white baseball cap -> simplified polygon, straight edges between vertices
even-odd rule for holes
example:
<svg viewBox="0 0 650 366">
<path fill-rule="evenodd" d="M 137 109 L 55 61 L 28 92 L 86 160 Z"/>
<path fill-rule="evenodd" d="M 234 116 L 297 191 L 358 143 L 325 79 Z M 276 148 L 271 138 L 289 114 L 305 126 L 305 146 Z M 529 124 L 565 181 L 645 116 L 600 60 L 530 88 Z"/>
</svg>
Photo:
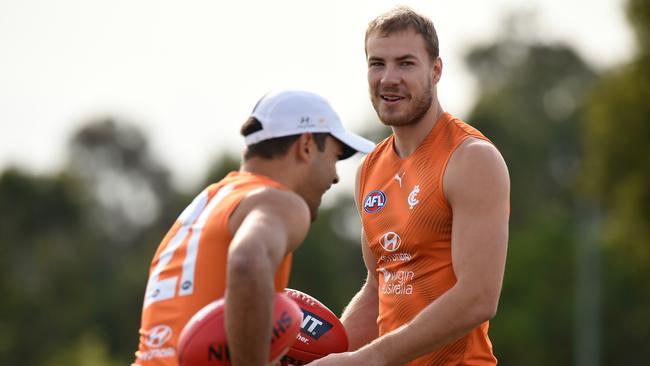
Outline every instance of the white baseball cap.
<svg viewBox="0 0 650 366">
<path fill-rule="evenodd" d="M 245 142 L 247 146 L 269 139 L 305 133 L 329 133 L 348 147 L 340 159 L 346 159 L 356 152 L 367 153 L 371 152 L 375 146 L 373 142 L 344 129 L 341 120 L 326 99 L 312 92 L 297 90 L 284 90 L 267 94 L 258 101 L 252 112 L 251 116 L 257 119 L 262 124 L 262 129 L 245 136 Z"/>
</svg>

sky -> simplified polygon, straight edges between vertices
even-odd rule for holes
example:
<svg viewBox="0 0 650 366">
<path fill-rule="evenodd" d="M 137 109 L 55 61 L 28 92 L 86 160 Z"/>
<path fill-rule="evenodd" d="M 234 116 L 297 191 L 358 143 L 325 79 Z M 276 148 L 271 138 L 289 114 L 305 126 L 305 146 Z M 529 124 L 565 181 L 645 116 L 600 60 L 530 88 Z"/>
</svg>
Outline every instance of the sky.
<svg viewBox="0 0 650 366">
<path fill-rule="evenodd" d="M 108 117 L 138 126 L 149 140 L 154 155 L 169 169 L 178 188 L 189 189 L 202 180 L 208 165 L 223 152 L 238 153 L 244 145 L 238 131 L 259 98 L 269 90 L 284 88 L 308 89 L 327 97 L 349 129 L 357 132 L 377 121 L 368 98 L 363 41 L 368 21 L 398 4 L 408 5 L 435 21 L 444 67 L 438 92 L 444 109 L 462 118 L 467 115 L 475 99 L 474 82 L 462 59 L 470 47 L 494 40 L 502 32 L 505 16 L 517 10 L 536 13 L 529 32 L 542 42 L 564 42 L 575 48 L 589 63 L 604 71 L 627 61 L 634 52 L 634 39 L 623 12 L 623 0 L 429 0 L 425 1 L 349 0 L 306 1 L 294 0 L 253 1 L 77 0 L 0 0 L 0 171 L 13 164 L 35 174 L 57 173 L 67 159 L 67 144 L 75 131 L 89 121 Z M 339 164 L 342 187 L 351 187 L 356 158 Z"/>
</svg>

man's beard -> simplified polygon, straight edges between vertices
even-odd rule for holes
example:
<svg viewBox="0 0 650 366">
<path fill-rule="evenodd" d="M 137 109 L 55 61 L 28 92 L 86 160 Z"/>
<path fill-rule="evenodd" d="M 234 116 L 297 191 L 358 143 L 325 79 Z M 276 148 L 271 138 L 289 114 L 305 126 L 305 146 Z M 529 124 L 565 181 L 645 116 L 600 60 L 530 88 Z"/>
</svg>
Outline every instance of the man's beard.
<svg viewBox="0 0 650 366">
<path fill-rule="evenodd" d="M 379 105 L 381 98 L 378 93 L 375 98 L 372 98 L 372 104 L 381 122 L 388 126 L 404 126 L 416 123 L 425 115 L 431 106 L 433 99 L 433 87 L 431 86 L 431 82 L 427 82 L 429 86 L 422 95 L 416 96 L 412 98 L 412 104 L 403 116 L 388 116 L 380 114 Z M 388 88 L 381 91 L 383 92 L 390 91 Z"/>
</svg>

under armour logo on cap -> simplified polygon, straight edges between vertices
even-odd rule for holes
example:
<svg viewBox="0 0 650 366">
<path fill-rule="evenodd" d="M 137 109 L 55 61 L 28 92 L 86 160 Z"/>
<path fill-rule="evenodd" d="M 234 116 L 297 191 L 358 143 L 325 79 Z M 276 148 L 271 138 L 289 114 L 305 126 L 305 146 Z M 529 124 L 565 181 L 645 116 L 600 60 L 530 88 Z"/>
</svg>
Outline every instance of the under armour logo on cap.
<svg viewBox="0 0 650 366">
<path fill-rule="evenodd" d="M 269 93 L 257 102 L 251 116 L 257 119 L 262 124 L 262 129 L 245 136 L 246 145 L 252 145 L 265 140 L 281 137 L 301 134 L 306 132 L 319 133 L 329 133 L 352 150 L 349 155 L 342 157 L 346 158 L 350 156 L 356 151 L 364 153 L 370 152 L 374 147 L 374 143 L 353 133 L 346 131 L 338 115 L 326 99 L 312 92 L 297 90 L 286 90 L 277 92 Z"/>
</svg>

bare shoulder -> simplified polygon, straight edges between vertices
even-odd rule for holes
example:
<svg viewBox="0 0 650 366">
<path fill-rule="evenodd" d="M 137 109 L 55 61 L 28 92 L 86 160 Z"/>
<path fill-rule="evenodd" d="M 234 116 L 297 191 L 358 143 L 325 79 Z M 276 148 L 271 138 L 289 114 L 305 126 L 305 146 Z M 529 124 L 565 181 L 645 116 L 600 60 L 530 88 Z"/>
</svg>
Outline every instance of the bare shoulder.
<svg viewBox="0 0 650 366">
<path fill-rule="evenodd" d="M 459 161 L 467 160 L 467 163 L 485 163 L 492 161 L 496 163 L 501 162 L 505 167 L 505 163 L 498 149 L 491 143 L 482 139 L 470 137 L 461 144 L 452 155 L 450 162 L 454 160 Z"/>
<path fill-rule="evenodd" d="M 243 209 L 252 210 L 262 210 L 269 213 L 283 216 L 288 218 L 297 217 L 304 217 L 308 223 L 310 218 L 309 209 L 303 198 L 293 191 L 284 190 L 271 187 L 262 187 L 252 191 L 242 200 L 240 205 Z"/>
<path fill-rule="evenodd" d="M 451 157 L 444 175 L 443 182 L 444 193 L 450 202 L 463 197 L 471 198 L 472 194 L 501 196 L 509 194 L 509 176 L 506 164 L 501 154 L 495 146 L 489 142 L 478 138 L 469 138 L 458 147 Z"/>
<path fill-rule="evenodd" d="M 262 187 L 249 192 L 241 202 L 230 218 L 230 226 L 234 233 L 244 219 L 251 214 L 261 219 L 267 220 L 275 225 L 285 225 L 293 231 L 299 236 L 308 230 L 310 223 L 310 214 L 309 209 L 305 201 L 299 195 L 292 191 L 284 190 L 271 187 Z"/>
<path fill-rule="evenodd" d="M 260 187 L 260 188 L 253 190 L 247 194 L 243 201 L 247 202 L 248 204 L 259 205 L 271 205 L 278 209 L 295 209 L 304 208 L 308 213 L 308 207 L 305 201 L 295 192 L 288 190 L 271 187 Z"/>
</svg>

